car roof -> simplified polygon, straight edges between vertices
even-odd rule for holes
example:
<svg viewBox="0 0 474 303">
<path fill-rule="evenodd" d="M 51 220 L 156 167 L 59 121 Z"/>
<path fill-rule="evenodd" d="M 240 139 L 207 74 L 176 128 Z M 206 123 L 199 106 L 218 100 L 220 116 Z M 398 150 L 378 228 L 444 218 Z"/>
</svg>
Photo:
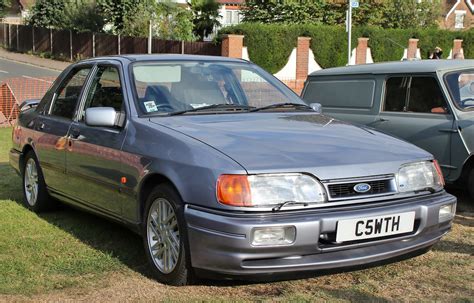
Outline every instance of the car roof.
<svg viewBox="0 0 474 303">
<path fill-rule="evenodd" d="M 310 76 L 340 75 L 355 74 L 377 74 L 410 73 L 431 73 L 439 71 L 465 68 L 474 67 L 474 60 L 419 60 L 415 61 L 402 61 L 388 62 L 369 64 L 365 64 L 331 68 L 321 70 L 311 73 Z"/>
<path fill-rule="evenodd" d="M 129 54 L 125 55 L 104 56 L 91 58 L 80 61 L 81 62 L 90 62 L 113 59 L 123 61 L 133 62 L 142 61 L 209 61 L 242 62 L 248 62 L 248 61 L 241 59 L 232 58 L 219 56 L 191 55 L 181 54 Z"/>
</svg>

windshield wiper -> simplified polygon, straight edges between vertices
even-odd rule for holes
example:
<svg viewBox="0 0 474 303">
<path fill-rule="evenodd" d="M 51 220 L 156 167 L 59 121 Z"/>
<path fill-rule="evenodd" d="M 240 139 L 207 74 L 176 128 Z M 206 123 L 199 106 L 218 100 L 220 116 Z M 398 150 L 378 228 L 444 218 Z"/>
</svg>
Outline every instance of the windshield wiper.
<svg viewBox="0 0 474 303">
<path fill-rule="evenodd" d="M 280 211 L 284 206 L 293 205 L 301 205 L 305 207 L 309 205 L 309 204 L 305 202 L 287 201 L 282 203 L 272 208 L 272 211 L 275 212 Z"/>
<path fill-rule="evenodd" d="M 288 103 L 278 103 L 266 106 L 260 107 L 250 110 L 250 112 L 255 112 L 263 110 L 279 108 L 302 108 L 306 109 L 313 110 L 311 107 L 305 104 L 297 103 L 292 103 L 286 102 Z"/>
<path fill-rule="evenodd" d="M 187 110 L 178 111 L 169 113 L 168 116 L 180 115 L 183 114 L 191 112 L 203 111 L 213 109 L 231 110 L 235 111 L 240 110 L 250 110 L 255 108 L 256 107 L 246 105 L 234 104 L 211 104 L 213 105 L 204 106 L 191 109 Z"/>
</svg>

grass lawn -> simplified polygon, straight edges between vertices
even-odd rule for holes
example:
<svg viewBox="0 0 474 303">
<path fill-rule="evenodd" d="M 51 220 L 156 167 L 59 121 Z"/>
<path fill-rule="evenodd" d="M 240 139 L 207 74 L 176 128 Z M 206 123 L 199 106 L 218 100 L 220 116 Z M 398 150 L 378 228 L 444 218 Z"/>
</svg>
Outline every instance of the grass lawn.
<svg viewBox="0 0 474 303">
<path fill-rule="evenodd" d="M 64 206 L 56 211 L 39 215 L 30 212 L 21 206 L 21 180 L 8 165 L 8 151 L 12 129 L 0 129 L 0 301 L 63 301 L 68 299 L 91 301 L 182 301 L 186 300 L 245 301 L 362 301 L 474 301 L 474 214 L 470 211 L 461 211 L 458 215 L 452 232 L 447 236 L 428 253 L 409 260 L 362 270 L 289 281 L 248 284 L 236 282 L 204 281 L 198 285 L 178 288 L 163 285 L 150 279 L 140 238 L 123 227 L 88 214 Z M 459 206 L 461 210 L 471 210 L 466 201 Z"/>
</svg>

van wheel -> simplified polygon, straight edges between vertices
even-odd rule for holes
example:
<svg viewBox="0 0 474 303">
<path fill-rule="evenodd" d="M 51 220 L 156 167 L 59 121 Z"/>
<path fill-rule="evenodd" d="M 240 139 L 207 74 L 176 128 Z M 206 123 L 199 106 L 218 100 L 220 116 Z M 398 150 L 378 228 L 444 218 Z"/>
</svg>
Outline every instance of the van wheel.
<svg viewBox="0 0 474 303">
<path fill-rule="evenodd" d="M 161 282 L 166 284 L 178 286 L 190 284 L 192 280 L 192 271 L 189 260 L 189 254 L 186 227 L 184 220 L 183 202 L 177 193 L 171 186 L 166 184 L 155 187 L 147 199 L 146 204 L 145 221 L 143 225 L 144 231 L 144 242 L 147 258 L 152 267 L 153 273 L 156 279 Z"/>
<path fill-rule="evenodd" d="M 474 167 L 472 170 L 471 168 L 470 174 L 468 180 L 468 191 L 470 196 L 471 202 L 474 202 Z"/>
<path fill-rule="evenodd" d="M 24 202 L 25 207 L 35 212 L 40 212 L 54 208 L 54 201 L 48 194 L 42 171 L 40 167 L 38 159 L 33 151 L 29 151 L 25 157 L 23 169 L 22 171 Z"/>
</svg>

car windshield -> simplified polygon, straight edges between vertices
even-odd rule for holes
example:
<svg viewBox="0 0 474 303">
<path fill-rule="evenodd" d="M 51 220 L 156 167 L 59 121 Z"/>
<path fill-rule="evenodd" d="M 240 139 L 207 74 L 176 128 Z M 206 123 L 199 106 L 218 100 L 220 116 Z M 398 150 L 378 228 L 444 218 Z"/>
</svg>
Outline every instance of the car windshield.
<svg viewBox="0 0 474 303">
<path fill-rule="evenodd" d="M 131 69 L 136 93 L 136 100 L 143 115 L 194 113 L 220 113 L 228 111 L 237 112 L 248 112 L 253 109 L 266 107 L 281 104 L 305 104 L 300 98 L 287 87 L 263 70 L 255 65 L 244 62 L 188 61 L 162 62 L 140 62 L 134 63 Z M 300 110 L 300 106 L 282 106 L 279 110 Z M 277 106 L 271 109 L 276 110 Z"/>
<path fill-rule="evenodd" d="M 456 106 L 460 109 L 464 111 L 474 111 L 474 70 L 468 70 L 466 71 L 459 71 L 448 74 L 445 78 L 445 80 L 452 98 Z"/>
</svg>

